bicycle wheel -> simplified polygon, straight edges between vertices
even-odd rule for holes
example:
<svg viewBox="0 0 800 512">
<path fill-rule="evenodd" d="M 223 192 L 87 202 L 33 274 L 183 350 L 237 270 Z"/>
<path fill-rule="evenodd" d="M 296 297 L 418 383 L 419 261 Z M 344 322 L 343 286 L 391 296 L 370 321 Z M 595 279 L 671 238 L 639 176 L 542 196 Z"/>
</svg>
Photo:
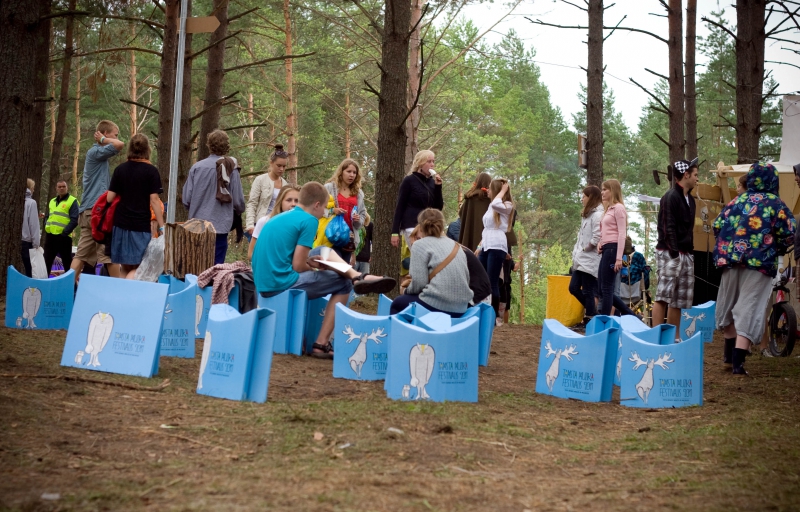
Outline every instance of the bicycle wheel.
<svg viewBox="0 0 800 512">
<path fill-rule="evenodd" d="M 769 348 L 773 355 L 777 357 L 788 357 L 791 353 L 794 347 L 796 335 L 796 316 L 794 310 L 786 303 L 773 304 L 772 312 L 769 321 Z"/>
</svg>

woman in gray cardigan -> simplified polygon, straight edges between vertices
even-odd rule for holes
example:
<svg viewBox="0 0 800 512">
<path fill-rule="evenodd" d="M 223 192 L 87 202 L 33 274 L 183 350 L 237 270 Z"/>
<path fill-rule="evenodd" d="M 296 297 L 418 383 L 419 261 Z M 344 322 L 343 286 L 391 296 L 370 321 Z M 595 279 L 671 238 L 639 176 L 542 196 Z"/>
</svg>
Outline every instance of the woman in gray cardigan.
<svg viewBox="0 0 800 512">
<path fill-rule="evenodd" d="M 362 188 L 362 177 L 357 161 L 350 159 L 345 159 L 339 165 L 331 178 L 324 186 L 334 201 L 334 207 L 327 211 L 325 216 L 342 215 L 351 230 L 351 242 L 343 247 L 334 247 L 334 251 L 346 262 L 353 264 L 351 257 L 359 242 L 358 230 L 362 227 L 366 211 L 364 204 L 364 194 Z"/>
<path fill-rule="evenodd" d="M 41 239 L 37 202 L 32 198 L 32 194 L 35 188 L 35 182 L 31 179 L 27 179 L 27 188 L 25 193 L 24 212 L 22 230 L 21 253 L 25 275 L 32 278 L 32 269 L 29 250 L 33 249 L 38 249 L 40 245 L 40 237 Z"/>
<path fill-rule="evenodd" d="M 597 278 L 600 261 L 600 255 L 596 249 L 601 237 L 600 226 L 604 211 L 601 196 L 601 190 L 595 186 L 588 186 L 584 189 L 581 201 L 583 205 L 581 227 L 572 254 L 573 259 L 572 274 L 569 286 L 569 291 L 585 308 L 584 326 L 597 313 L 595 301 L 595 294 L 597 287 Z"/>
<path fill-rule="evenodd" d="M 430 311 L 446 313 L 453 317 L 460 317 L 465 313 L 474 294 L 470 288 L 470 278 L 467 259 L 460 244 L 444 236 L 445 224 L 442 212 L 438 209 L 428 208 L 419 213 L 417 220 L 418 224 L 412 237 L 417 233 L 419 238 L 412 243 L 409 273 L 412 281 L 407 286 L 404 294 L 399 295 L 391 304 L 390 314 L 397 314 L 413 302 L 418 303 Z M 430 275 L 438 269 L 437 273 L 430 280 Z"/>
<path fill-rule="evenodd" d="M 245 229 L 250 234 L 254 232 L 254 227 L 258 220 L 269 215 L 276 204 L 277 197 L 282 187 L 289 184 L 283 177 L 288 163 L 288 155 L 281 144 L 275 144 L 275 150 L 270 157 L 270 164 L 268 172 L 255 178 L 251 187 L 249 198 L 246 205 L 246 221 Z"/>
</svg>

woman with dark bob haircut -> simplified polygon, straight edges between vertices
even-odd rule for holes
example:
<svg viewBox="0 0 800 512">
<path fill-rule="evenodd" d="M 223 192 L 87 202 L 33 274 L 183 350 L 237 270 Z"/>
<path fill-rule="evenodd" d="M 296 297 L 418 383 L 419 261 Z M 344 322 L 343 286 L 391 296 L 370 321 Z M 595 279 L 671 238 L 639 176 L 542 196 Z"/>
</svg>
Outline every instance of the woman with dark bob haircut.
<svg viewBox="0 0 800 512">
<path fill-rule="evenodd" d="M 113 201 L 118 195 L 120 199 L 114 215 L 111 249 L 111 262 L 120 264 L 120 278 L 134 279 L 136 270 L 141 263 L 148 244 L 151 239 L 151 208 L 155 215 L 159 233 L 163 233 L 164 225 L 163 208 L 158 195 L 162 192 L 161 180 L 157 168 L 149 162 L 151 151 L 148 138 L 143 134 L 135 134 L 129 141 L 127 160 L 116 168 L 112 176 L 108 193 L 108 202 Z"/>
</svg>

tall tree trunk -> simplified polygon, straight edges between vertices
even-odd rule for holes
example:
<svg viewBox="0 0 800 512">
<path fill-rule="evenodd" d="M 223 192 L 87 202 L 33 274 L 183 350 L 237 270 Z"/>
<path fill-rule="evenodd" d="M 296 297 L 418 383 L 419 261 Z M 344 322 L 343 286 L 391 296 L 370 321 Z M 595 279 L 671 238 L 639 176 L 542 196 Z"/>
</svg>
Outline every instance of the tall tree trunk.
<svg viewBox="0 0 800 512">
<path fill-rule="evenodd" d="M 73 44 L 74 16 L 68 16 L 66 22 L 64 60 L 62 65 L 60 89 L 57 120 L 50 162 L 48 193 L 47 197 L 53 197 L 56 192 L 56 184 L 60 177 L 62 148 L 66 122 L 67 109 L 69 102 L 69 96 L 70 74 L 72 61 L 71 61 L 74 50 Z M 76 10 L 76 0 L 70 0 L 68 9 L 72 11 Z"/>
<path fill-rule="evenodd" d="M 345 92 L 345 101 L 344 138 L 345 158 L 347 159 L 351 158 L 351 132 L 350 109 L 350 96 L 349 87 L 346 87 Z"/>
<path fill-rule="evenodd" d="M 33 127 L 31 133 L 31 165 L 28 171 L 28 176 L 40 183 L 45 169 L 44 147 L 45 143 L 45 129 L 48 103 L 46 100 L 48 85 L 49 51 L 52 27 L 49 19 L 46 23 L 40 23 L 36 28 L 37 54 L 37 61 L 35 65 L 36 79 L 33 86 L 35 96 L 38 100 L 34 106 L 34 114 Z M 33 199 L 39 202 L 39 197 L 41 186 L 37 186 L 34 191 Z"/>
<path fill-rule="evenodd" d="M 203 108 L 209 109 L 201 116 L 199 138 L 197 143 L 198 149 L 198 159 L 203 159 L 210 155 L 206 142 L 207 135 L 219 127 L 221 105 L 209 107 L 219 101 L 222 96 L 224 77 L 225 42 L 212 46 L 207 55 L 208 65 L 206 76 L 205 92 Z M 211 35 L 209 43 L 213 44 L 227 36 L 228 20 L 228 10 L 229 0 L 214 0 L 213 10 L 220 23 L 219 27 Z"/>
<path fill-rule="evenodd" d="M 187 32 L 185 42 L 184 65 L 183 86 L 180 97 L 182 102 L 181 110 L 180 139 L 178 165 L 178 170 L 175 218 L 177 223 L 188 219 L 188 212 L 182 204 L 182 190 L 192 164 L 193 154 L 193 146 L 197 136 L 192 134 L 192 116 L 191 103 L 192 81 L 192 69 L 193 59 L 189 58 L 192 53 L 192 34 Z M 191 17 L 192 9 L 192 0 L 187 1 L 187 17 Z"/>
<path fill-rule="evenodd" d="M 72 167 L 72 176 L 73 194 L 77 193 L 78 173 L 78 167 L 81 145 L 81 114 L 80 110 L 81 102 L 81 70 L 80 57 L 76 57 L 75 65 L 76 69 L 75 114 L 75 140 Z"/>
<path fill-rule="evenodd" d="M 138 101 L 137 67 L 136 64 L 135 51 L 130 51 L 130 99 L 135 102 Z M 137 133 L 138 121 L 138 107 L 134 104 L 130 104 L 130 137 Z M 132 24 L 131 28 L 133 38 L 136 38 L 136 26 Z"/>
<path fill-rule="evenodd" d="M 165 0 L 165 25 L 163 37 L 159 93 L 158 136 L 156 145 L 157 151 L 157 165 L 162 183 L 162 187 L 166 196 L 169 186 L 169 174 L 172 131 L 172 121 L 174 106 L 176 69 L 177 65 L 178 31 L 180 8 L 180 0 Z"/>
<path fill-rule="evenodd" d="M 685 95 L 686 119 L 686 156 L 690 159 L 698 157 L 697 115 L 696 106 L 695 71 L 696 41 L 696 26 L 697 0 L 687 0 L 686 19 Z"/>
<path fill-rule="evenodd" d="M 390 240 L 393 216 L 400 183 L 405 174 L 405 158 L 406 138 L 404 121 L 407 111 L 408 69 L 407 65 L 409 45 L 408 32 L 410 27 L 411 11 L 410 2 L 404 1 L 386 0 L 382 44 L 382 65 L 379 100 L 379 127 L 375 185 L 377 198 L 381 200 L 376 202 L 374 244 L 375 270 L 377 274 L 397 277 L 399 272 L 399 251 L 391 246 Z"/>
<path fill-rule="evenodd" d="M 735 43 L 736 55 L 736 123 L 738 163 L 751 164 L 759 159 L 759 143 L 761 131 L 761 114 L 763 98 L 765 35 L 765 0 L 738 0 L 736 4 L 737 18 L 737 35 Z"/>
<path fill-rule="evenodd" d="M 407 104 L 410 109 L 415 102 L 421 80 L 422 63 L 420 59 L 421 51 L 421 28 L 419 22 L 422 16 L 422 0 L 412 0 L 410 26 L 415 28 L 409 39 L 409 83 L 407 97 Z M 418 103 L 406 121 L 406 138 L 405 167 L 406 171 L 410 170 L 415 155 L 419 151 L 418 138 L 418 130 L 420 119 Z"/>
<path fill-rule="evenodd" d="M 604 11 L 603 0 L 588 0 L 588 21 L 589 25 L 588 44 L 587 93 L 586 115 L 587 119 L 587 183 L 599 187 L 603 181 L 603 71 L 603 15 Z"/>
<path fill-rule="evenodd" d="M 685 153 L 684 78 L 683 53 L 682 0 L 669 0 L 668 18 L 669 36 L 668 42 L 669 52 L 669 154 L 670 162 L 674 162 L 685 158 Z"/>
<path fill-rule="evenodd" d="M 5 221 L 0 224 L 0 268 L 4 269 L 13 264 L 20 264 L 21 227 L 23 220 L 22 202 L 26 186 L 25 181 L 34 157 L 32 153 L 32 139 L 37 128 L 35 123 L 36 91 L 32 85 L 37 83 L 37 69 L 33 64 L 48 59 L 40 53 L 48 51 L 48 47 L 40 37 L 40 24 L 47 22 L 39 19 L 50 11 L 50 0 L 1 0 L 0 5 L 0 65 L 3 71 L 0 75 L 0 189 L 2 196 L 0 203 L 0 217 Z M 0 272 L 0 295 L 5 295 L 7 281 L 6 272 Z"/>
<path fill-rule="evenodd" d="M 296 140 L 296 119 L 295 106 L 293 92 L 293 63 L 292 59 L 285 59 L 285 74 L 287 111 L 286 118 L 287 147 L 288 159 L 288 167 L 293 168 L 297 167 L 298 163 Z M 293 50 L 291 17 L 289 9 L 290 5 L 289 0 L 284 0 L 283 6 L 285 41 L 285 55 L 291 55 Z M 288 172 L 288 181 L 293 184 L 297 184 L 297 171 L 293 169 Z"/>
</svg>

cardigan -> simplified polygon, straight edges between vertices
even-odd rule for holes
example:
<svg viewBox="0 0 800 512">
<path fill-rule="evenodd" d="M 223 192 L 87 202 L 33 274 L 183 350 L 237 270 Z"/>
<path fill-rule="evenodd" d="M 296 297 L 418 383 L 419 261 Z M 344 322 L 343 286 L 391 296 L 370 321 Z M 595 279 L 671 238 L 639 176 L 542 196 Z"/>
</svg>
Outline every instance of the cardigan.
<svg viewBox="0 0 800 512">
<path fill-rule="evenodd" d="M 444 204 L 441 185 L 436 185 L 433 177 L 426 177 L 417 171 L 406 176 L 402 181 L 400 185 L 391 231 L 393 235 L 398 235 L 401 229 L 414 228 L 417 224 L 417 218 L 420 212 L 427 208 L 443 209 Z"/>
</svg>

